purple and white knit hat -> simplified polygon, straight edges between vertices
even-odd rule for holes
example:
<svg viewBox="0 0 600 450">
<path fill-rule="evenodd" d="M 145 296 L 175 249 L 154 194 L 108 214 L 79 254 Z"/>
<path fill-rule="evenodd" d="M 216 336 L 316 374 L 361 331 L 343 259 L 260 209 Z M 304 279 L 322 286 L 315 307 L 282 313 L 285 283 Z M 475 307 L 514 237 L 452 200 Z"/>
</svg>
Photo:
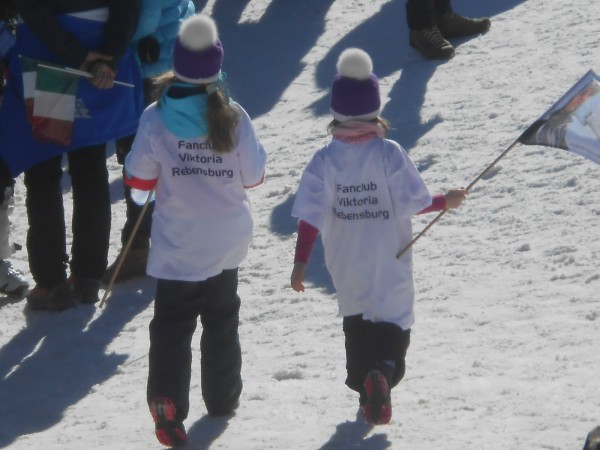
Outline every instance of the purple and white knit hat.
<svg viewBox="0 0 600 450">
<path fill-rule="evenodd" d="M 195 14 L 182 21 L 174 46 L 173 57 L 173 73 L 182 81 L 199 84 L 208 84 L 217 80 L 220 76 L 224 51 L 218 36 L 217 27 L 213 19 L 203 14 Z"/>
<path fill-rule="evenodd" d="M 334 78 L 332 86 L 330 111 L 333 117 L 341 122 L 353 119 L 360 119 L 365 120 L 377 118 L 381 110 L 381 104 L 378 79 L 373 72 L 373 65 L 370 56 L 363 50 L 356 48 L 348 48 L 341 53 L 337 63 L 337 74 Z"/>
</svg>

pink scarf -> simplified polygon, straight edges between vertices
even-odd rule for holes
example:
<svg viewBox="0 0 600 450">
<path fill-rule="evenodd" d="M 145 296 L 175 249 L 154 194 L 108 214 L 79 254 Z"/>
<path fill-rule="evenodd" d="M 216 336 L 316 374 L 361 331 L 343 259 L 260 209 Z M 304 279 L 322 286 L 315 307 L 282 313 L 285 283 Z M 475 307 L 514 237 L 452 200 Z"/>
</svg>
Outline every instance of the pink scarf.
<svg viewBox="0 0 600 450">
<path fill-rule="evenodd" d="M 381 125 L 375 122 L 356 120 L 350 120 L 336 125 L 332 130 L 333 137 L 345 143 L 362 143 L 375 138 L 381 138 L 385 137 L 385 131 Z"/>
</svg>

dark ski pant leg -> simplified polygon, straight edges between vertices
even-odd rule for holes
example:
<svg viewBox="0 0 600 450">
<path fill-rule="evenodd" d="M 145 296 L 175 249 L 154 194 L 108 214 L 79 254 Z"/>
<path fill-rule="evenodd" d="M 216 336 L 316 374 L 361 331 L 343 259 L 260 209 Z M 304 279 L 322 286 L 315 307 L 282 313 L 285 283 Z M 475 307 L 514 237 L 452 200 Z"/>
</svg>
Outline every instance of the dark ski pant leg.
<svg viewBox="0 0 600 450">
<path fill-rule="evenodd" d="M 106 270 L 110 238 L 111 220 L 111 210 L 109 180 L 106 162 L 106 146 L 102 144 L 76 150 L 68 154 L 69 170 L 72 185 L 73 207 L 72 229 L 73 237 L 71 252 L 71 271 L 74 275 L 99 281 Z"/>
<path fill-rule="evenodd" d="M 156 397 L 163 396 L 171 398 L 177 406 L 180 420 L 184 420 L 189 412 L 189 397 L 192 357 L 191 348 L 192 338 L 200 315 L 202 323 L 201 354 L 201 378 L 202 394 L 209 414 L 214 415 L 228 414 L 237 404 L 242 389 L 241 370 L 242 362 L 238 331 L 240 299 L 237 294 L 237 269 L 224 271 L 220 274 L 201 282 L 188 282 L 159 280 L 156 293 L 154 317 L 150 325 L 150 340 L 149 373 L 147 396 L 149 404 Z"/>
<path fill-rule="evenodd" d="M 238 332 L 240 299 L 237 294 L 238 270 L 225 270 L 221 274 L 206 281 L 206 296 L 212 300 L 204 306 L 201 316 L 202 325 L 201 350 L 201 381 L 203 398 L 208 412 L 212 415 L 217 416 L 229 414 L 237 405 L 242 389 L 241 369 L 242 365 L 242 358 Z"/>
<path fill-rule="evenodd" d="M 450 0 L 407 0 L 406 5 L 407 23 L 409 30 L 419 30 L 427 28 L 431 28 L 436 25 L 436 17 L 453 11 L 451 5 Z"/>
<path fill-rule="evenodd" d="M 106 267 L 110 233 L 110 197 L 104 144 L 72 151 L 67 155 L 73 195 L 73 213 L 72 226 L 73 236 L 71 270 L 74 274 L 99 280 Z M 66 230 L 62 186 L 62 154 L 37 164 L 26 171 L 24 180 L 27 190 L 26 204 L 29 223 L 27 238 L 27 246 L 31 273 L 37 284 L 46 288 L 52 288 L 66 279 L 66 270 L 69 259 L 66 249 Z"/>
<path fill-rule="evenodd" d="M 56 156 L 37 164 L 25 171 L 24 182 L 26 189 L 26 205 L 29 229 L 28 228 L 26 241 L 30 271 L 36 284 L 46 288 L 52 288 L 66 279 L 66 272 L 68 257 L 66 250 L 66 236 L 64 210 L 61 181 L 62 177 L 62 156 Z"/>
<path fill-rule="evenodd" d="M 346 363 L 347 374 L 346 383 L 349 388 L 363 394 L 363 383 L 368 372 L 376 366 L 378 362 L 387 361 L 395 361 L 395 368 L 390 381 L 391 387 L 396 386 L 401 380 L 405 373 L 405 359 L 407 350 L 410 344 L 410 330 L 404 330 L 393 323 L 381 322 L 375 323 L 363 319 L 361 315 L 343 317 L 343 330 L 345 335 Z"/>
<path fill-rule="evenodd" d="M 371 332 L 372 358 L 373 364 L 383 361 L 395 361 L 395 369 L 391 377 L 390 387 L 394 387 L 401 381 L 405 374 L 406 368 L 405 359 L 410 342 L 410 329 L 404 330 L 400 327 L 392 323 L 384 322 L 379 322 L 375 323 L 370 323 Z"/>
<path fill-rule="evenodd" d="M 193 335 L 196 328 L 199 311 L 198 305 L 195 299 L 196 288 L 195 283 L 165 280 L 158 280 L 153 317 L 150 327 L 149 374 L 147 388 L 147 399 L 149 404 L 157 397 L 169 397 L 175 404 L 179 415 L 178 420 L 182 421 L 187 417 L 189 410 L 189 397 L 192 357 L 191 344 Z"/>
</svg>

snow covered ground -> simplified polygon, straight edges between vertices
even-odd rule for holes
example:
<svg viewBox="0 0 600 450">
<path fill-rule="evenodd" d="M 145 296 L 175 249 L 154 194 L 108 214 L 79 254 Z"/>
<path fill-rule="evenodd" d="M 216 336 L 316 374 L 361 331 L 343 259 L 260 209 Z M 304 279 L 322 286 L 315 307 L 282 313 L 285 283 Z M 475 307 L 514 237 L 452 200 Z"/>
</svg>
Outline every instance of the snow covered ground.
<svg viewBox="0 0 600 450">
<path fill-rule="evenodd" d="M 328 90 L 339 52 L 354 45 L 371 53 L 386 107 L 383 112 L 396 129 L 390 135 L 408 150 L 433 193 L 467 185 L 590 68 L 600 72 L 600 10 L 594 0 L 453 0 L 454 10 L 467 15 L 492 17 L 492 28 L 487 35 L 457 42 L 457 56 L 448 62 L 428 62 L 408 46 L 403 0 L 374 0 L 211 0 L 197 3 L 217 19 L 225 48 L 225 65 L 233 96 L 249 110 L 270 157 L 265 185 L 251 191 L 256 220 L 255 241 L 240 271 L 241 321 L 245 388 L 235 416 L 216 420 L 206 415 L 199 389 L 199 357 L 195 366 L 188 426 L 191 449 L 395 449 L 418 450 L 440 447 L 451 450 L 581 449 L 587 432 L 600 423 L 599 339 L 600 335 L 600 240 L 595 229 L 600 220 L 600 167 L 581 157 L 556 149 L 518 145 L 475 187 L 463 208 L 446 214 L 415 246 L 416 312 L 406 378 L 393 392 L 394 416 L 390 425 L 373 427 L 357 418 L 357 397 L 344 385 L 345 363 L 341 324 L 331 283 L 323 267 L 321 247 L 313 253 L 306 292 L 298 295 L 288 286 L 295 239 L 295 223 L 289 213 L 302 170 L 315 150 L 327 142 Z M 0 448 L 56 450 L 95 449 L 159 449 L 145 401 L 149 320 L 152 316 L 154 281 L 143 278 L 116 286 L 105 308 L 83 306 L 60 313 L 29 312 L 22 301 L 0 300 Z M 112 261 L 119 250 L 124 208 L 120 166 L 113 155 L 109 160 L 113 199 Z M 18 179 L 13 223 L 16 240 L 24 244 L 27 227 L 24 186 Z M 28 274 L 26 250 L 16 253 L 13 263 Z M 415 232 L 423 228 L 434 216 L 420 216 L 414 220 Z M 70 187 L 66 176 L 65 199 L 70 204 Z"/>
</svg>

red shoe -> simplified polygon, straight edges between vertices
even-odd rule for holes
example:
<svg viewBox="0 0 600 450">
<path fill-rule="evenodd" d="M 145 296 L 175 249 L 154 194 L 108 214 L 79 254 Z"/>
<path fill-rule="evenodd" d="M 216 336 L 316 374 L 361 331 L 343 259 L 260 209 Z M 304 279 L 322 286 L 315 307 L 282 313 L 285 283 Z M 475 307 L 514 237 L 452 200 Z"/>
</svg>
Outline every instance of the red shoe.
<svg viewBox="0 0 600 450">
<path fill-rule="evenodd" d="M 182 422 L 177 419 L 177 413 L 176 408 L 172 400 L 166 397 L 158 397 L 151 402 L 150 411 L 154 420 L 156 436 L 160 443 L 168 447 L 177 447 L 185 445 L 187 441 L 187 436 L 185 428 Z"/>
<path fill-rule="evenodd" d="M 366 394 L 366 400 L 362 408 L 365 418 L 369 422 L 375 424 L 386 424 L 391 421 L 392 411 L 390 391 L 387 379 L 379 370 L 372 370 L 367 375 L 364 382 L 364 386 Z"/>
</svg>

